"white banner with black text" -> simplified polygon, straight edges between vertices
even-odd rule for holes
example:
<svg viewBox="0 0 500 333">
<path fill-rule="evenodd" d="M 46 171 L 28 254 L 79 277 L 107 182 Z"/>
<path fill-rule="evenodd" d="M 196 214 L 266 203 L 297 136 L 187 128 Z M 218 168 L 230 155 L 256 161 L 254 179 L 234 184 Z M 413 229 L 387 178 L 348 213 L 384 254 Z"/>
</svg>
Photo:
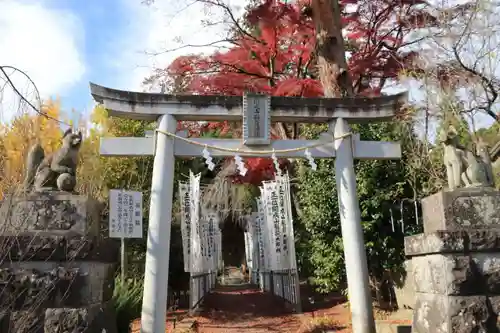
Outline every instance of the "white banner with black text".
<svg viewBox="0 0 500 333">
<path fill-rule="evenodd" d="M 246 229 L 244 233 L 245 252 L 246 258 L 246 263 L 249 268 L 253 268 L 253 259 L 254 245 L 253 238 L 254 240 L 253 233 L 253 229 L 251 215 L 247 215 L 246 217 L 245 215 L 246 225 Z"/>
<path fill-rule="evenodd" d="M 190 187 L 189 183 L 183 182 L 179 182 L 179 198 L 181 210 L 181 232 L 183 249 L 184 271 L 189 272 L 191 268 L 190 264 L 191 250 L 191 206 L 190 191 Z"/>
<path fill-rule="evenodd" d="M 217 234 L 219 229 L 219 218 L 217 213 L 213 211 L 209 211 L 205 214 L 207 215 L 208 227 L 207 250 L 208 259 L 207 257 L 208 268 L 210 271 L 214 271 L 218 269 L 218 262 L 219 258 L 218 251 L 219 251 L 218 246 L 218 238 Z"/>
<path fill-rule="evenodd" d="M 260 249 L 259 240 L 260 237 L 259 232 L 260 227 L 259 222 L 258 213 L 253 213 L 250 215 L 251 221 L 252 234 L 253 248 L 252 258 L 253 268 L 256 270 L 260 268 L 260 261 L 259 263 L 260 254 L 259 247 Z"/>
<path fill-rule="evenodd" d="M 257 217 L 258 229 L 259 251 L 259 268 L 262 270 L 269 270 L 269 243 L 266 230 L 267 226 L 266 226 L 264 210 L 264 206 L 263 202 L 262 197 L 258 197 L 256 201 L 257 201 Z"/>
<path fill-rule="evenodd" d="M 284 200 L 286 219 L 286 228 L 288 247 L 289 269 L 296 269 L 297 267 L 296 261 L 295 242 L 293 222 L 292 205 L 290 187 L 290 181 L 288 173 L 281 176 L 281 181 L 284 187 Z"/>
<path fill-rule="evenodd" d="M 288 174 L 276 176 L 276 180 L 264 182 L 261 191 L 260 205 L 263 215 L 259 216 L 265 220 L 261 222 L 261 231 L 263 235 L 263 240 L 267 247 L 267 251 L 264 256 L 269 255 L 267 256 L 268 264 L 268 268 L 274 270 L 295 269 L 296 267 L 292 212 L 291 210 L 290 187 Z"/>
<path fill-rule="evenodd" d="M 267 227 L 267 232 L 270 238 L 270 270 L 280 270 L 282 267 L 283 255 L 282 238 L 283 238 L 280 218 L 279 213 L 279 193 L 278 182 L 271 181 L 263 183 L 264 192 L 263 190 L 263 200 L 265 208 L 265 215 Z"/>
<path fill-rule="evenodd" d="M 191 248 L 190 264 L 191 268 L 190 272 L 195 273 L 199 273 L 203 272 L 202 242 L 202 233 L 200 225 L 200 179 L 201 175 L 199 174 L 195 176 L 191 171 L 190 173 L 190 179 L 189 186 L 190 194 L 191 228 L 190 227 L 191 235 L 191 243 L 190 250 Z"/>
</svg>

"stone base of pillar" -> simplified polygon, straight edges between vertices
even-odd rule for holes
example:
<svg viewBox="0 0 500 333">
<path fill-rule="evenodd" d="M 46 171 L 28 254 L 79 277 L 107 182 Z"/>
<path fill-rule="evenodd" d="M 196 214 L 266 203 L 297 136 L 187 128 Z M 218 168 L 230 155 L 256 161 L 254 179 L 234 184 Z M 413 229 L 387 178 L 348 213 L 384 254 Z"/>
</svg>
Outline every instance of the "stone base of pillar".
<svg viewBox="0 0 500 333">
<path fill-rule="evenodd" d="M 500 309 L 500 217 L 498 213 L 500 193 L 489 189 L 475 189 L 461 189 L 454 191 L 444 191 L 422 200 L 424 223 L 424 233 L 405 238 L 405 255 L 410 258 L 412 270 L 407 279 L 411 279 L 414 287 L 416 298 L 414 305 L 413 326 L 413 333 L 425 333 L 448 332 L 459 333 L 496 332 L 500 331 L 500 324 L 497 320 Z"/>
<path fill-rule="evenodd" d="M 497 321 L 498 313 L 500 310 L 500 296 L 461 296 L 445 295 L 417 292 L 413 318 L 413 333 L 442 332 L 465 333 L 486 332 L 498 332 L 500 327 Z"/>
<path fill-rule="evenodd" d="M 113 320 L 114 316 L 114 311 L 111 303 L 74 308 L 47 308 L 43 310 L 34 311 L 28 310 L 10 312 L 5 318 L 5 328 L 10 328 L 10 331 L 0 331 L 3 332 L 30 333 L 49 333 L 72 332 L 81 332 L 98 333 L 102 332 L 111 333 L 117 333 L 116 324 Z"/>
<path fill-rule="evenodd" d="M 0 236 L 0 317 L 0 332 L 33 333 L 85 332 L 92 333 L 116 333 L 116 320 L 111 302 L 114 286 L 114 278 L 119 252 L 119 243 L 106 237 L 102 229 L 98 202 L 84 196 L 57 192 L 31 194 L 26 197 L 12 197 L 3 201 L 0 212 L 4 227 Z"/>
</svg>

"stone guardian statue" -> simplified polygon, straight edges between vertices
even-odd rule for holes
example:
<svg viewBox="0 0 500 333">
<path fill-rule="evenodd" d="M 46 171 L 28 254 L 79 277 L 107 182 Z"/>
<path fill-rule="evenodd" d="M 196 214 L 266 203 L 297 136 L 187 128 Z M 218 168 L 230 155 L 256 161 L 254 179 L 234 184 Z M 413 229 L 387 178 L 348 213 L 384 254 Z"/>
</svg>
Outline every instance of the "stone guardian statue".
<svg viewBox="0 0 500 333">
<path fill-rule="evenodd" d="M 53 153 L 46 156 L 44 151 L 39 143 L 32 146 L 27 157 L 26 168 L 26 177 L 24 183 L 25 190 L 33 190 L 37 192 L 44 191 L 60 190 L 61 191 L 73 192 L 76 185 L 76 172 L 78 161 L 78 155 L 82 140 L 82 132 L 73 133 L 72 129 L 67 129 L 63 135 L 61 148 Z"/>
<path fill-rule="evenodd" d="M 480 139 L 477 144 L 477 153 L 478 155 L 484 163 L 485 165 L 485 169 L 488 182 L 490 187 L 495 187 L 495 181 L 492 163 L 489 147 L 487 143 L 484 140 Z"/>
<path fill-rule="evenodd" d="M 443 158 L 446 169 L 448 184 L 448 188 L 451 190 L 461 187 L 462 183 L 467 187 L 478 187 L 483 186 L 488 187 L 492 186 L 488 176 L 488 168 L 487 163 L 480 158 L 473 152 L 460 145 L 457 131 L 452 125 L 446 130 L 442 130 L 439 135 L 439 140 L 444 148 L 444 154 Z"/>
</svg>

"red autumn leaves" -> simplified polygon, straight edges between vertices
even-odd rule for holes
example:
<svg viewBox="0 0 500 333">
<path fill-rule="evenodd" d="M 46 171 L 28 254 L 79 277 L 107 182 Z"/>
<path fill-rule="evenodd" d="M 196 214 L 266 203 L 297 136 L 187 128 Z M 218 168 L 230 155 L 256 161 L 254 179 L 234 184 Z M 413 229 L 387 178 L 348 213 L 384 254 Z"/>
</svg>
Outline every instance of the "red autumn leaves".
<svg viewBox="0 0 500 333">
<path fill-rule="evenodd" d="M 232 41 L 233 46 L 229 50 L 208 55 L 188 55 L 177 58 L 168 68 L 168 74 L 181 86 L 186 93 L 212 95 L 241 95 L 246 91 L 260 92 L 278 96 L 294 96 L 313 97 L 322 96 L 323 90 L 317 76 L 314 62 L 315 44 L 315 29 L 310 15 L 306 14 L 309 1 L 298 1 L 292 4 L 276 0 L 269 0 L 247 11 L 245 18 L 247 30 L 240 29 L 240 25 L 235 26 L 235 35 Z M 421 27 L 435 24 L 434 20 L 423 8 L 424 2 L 412 0 L 345 0 L 340 2 L 344 13 L 343 20 L 348 56 L 349 71 L 356 94 L 368 96 L 378 95 L 387 82 L 397 78 L 398 73 L 404 68 L 411 68 L 416 54 L 408 47 L 411 42 L 410 34 Z M 258 183 L 272 176 L 273 163 L 270 159 L 246 159 L 250 174 L 243 181 Z M 231 133 L 231 127 L 226 123 L 214 123 L 198 128 L 199 132 L 216 130 L 221 134 Z"/>
</svg>

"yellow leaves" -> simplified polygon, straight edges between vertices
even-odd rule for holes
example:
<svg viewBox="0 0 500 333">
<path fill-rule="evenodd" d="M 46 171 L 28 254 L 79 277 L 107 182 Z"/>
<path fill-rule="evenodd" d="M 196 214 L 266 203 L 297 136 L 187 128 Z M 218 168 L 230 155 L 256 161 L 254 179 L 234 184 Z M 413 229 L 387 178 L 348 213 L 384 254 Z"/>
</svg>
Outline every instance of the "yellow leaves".
<svg viewBox="0 0 500 333">
<path fill-rule="evenodd" d="M 96 135 L 102 134 L 108 131 L 109 127 L 109 123 L 110 121 L 108 117 L 108 113 L 102 105 L 96 105 L 93 110 L 92 115 L 91 113 L 90 119 L 92 126 L 91 131 L 93 131 L 93 134 Z"/>
<path fill-rule="evenodd" d="M 25 172 L 25 161 L 27 152 L 32 145 L 38 141 L 40 142 L 46 153 L 54 151 L 60 144 L 62 133 L 58 122 L 37 114 L 33 115 L 27 114 L 23 114 L 13 119 L 11 123 L 0 125 L 0 144 L 2 156 L 0 168 L 1 175 L 0 180 L 0 195 L 12 190 L 22 183 Z M 41 111 L 53 118 L 59 119 L 61 107 L 60 101 L 51 99 L 44 103 Z"/>
<path fill-rule="evenodd" d="M 107 192 L 108 187 L 112 188 L 143 189 L 143 187 L 149 188 L 149 181 L 152 159 L 147 157 L 127 158 L 122 157 L 118 158 L 103 157 L 99 156 L 99 146 L 101 137 L 114 136 L 143 136 L 145 124 L 141 122 L 127 119 L 109 118 L 105 109 L 100 104 L 93 109 L 88 124 L 90 127 L 86 132 L 86 136 L 82 147 L 80 151 L 80 165 L 77 173 L 78 177 L 78 191 L 92 195 L 96 199 L 106 200 Z"/>
<path fill-rule="evenodd" d="M 152 159 L 148 157 L 134 158 L 106 158 L 99 155 L 100 139 L 105 136 L 142 136 L 148 124 L 144 122 L 114 118 L 109 118 L 105 109 L 101 106 L 96 106 L 88 119 L 78 119 L 78 128 L 82 129 L 84 139 L 80 149 L 77 176 L 77 191 L 91 196 L 99 200 L 106 200 L 107 192 L 107 187 L 114 188 L 149 189 L 150 173 L 152 166 Z M 62 128 L 60 123 L 49 118 L 61 119 L 61 104 L 59 100 L 49 100 L 44 103 L 41 111 L 50 118 L 36 114 L 23 114 L 13 119 L 10 123 L 0 124 L 0 153 L 2 157 L 0 161 L 0 197 L 17 189 L 24 179 L 25 173 L 25 162 L 28 150 L 34 143 L 39 142 L 47 155 L 59 148 L 63 131 L 67 127 Z"/>
<path fill-rule="evenodd" d="M 41 143 L 44 148 L 46 152 L 49 151 L 53 151 L 60 146 L 61 139 L 62 135 L 60 125 L 59 123 L 53 120 L 46 117 L 40 116 L 36 116 L 35 120 L 38 124 L 37 129 L 37 137 L 40 138 Z M 48 102 L 43 105 L 41 111 L 50 117 L 56 119 L 60 119 L 60 112 L 61 108 L 60 101 L 49 100 Z"/>
</svg>

